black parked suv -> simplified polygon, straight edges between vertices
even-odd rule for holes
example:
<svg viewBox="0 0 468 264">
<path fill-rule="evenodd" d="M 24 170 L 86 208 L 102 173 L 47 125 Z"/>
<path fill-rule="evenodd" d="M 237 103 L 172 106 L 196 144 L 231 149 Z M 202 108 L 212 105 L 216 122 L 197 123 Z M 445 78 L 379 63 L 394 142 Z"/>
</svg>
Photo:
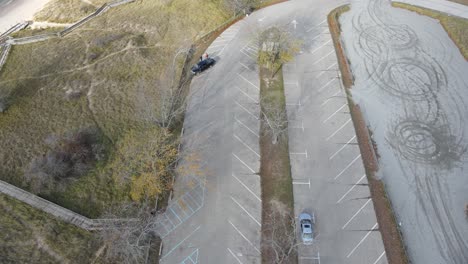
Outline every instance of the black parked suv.
<svg viewBox="0 0 468 264">
<path fill-rule="evenodd" d="M 214 59 L 210 58 L 205 58 L 207 59 L 202 60 L 195 65 L 191 68 L 191 73 L 195 75 L 202 72 L 207 69 L 213 66 L 216 62 Z"/>
</svg>

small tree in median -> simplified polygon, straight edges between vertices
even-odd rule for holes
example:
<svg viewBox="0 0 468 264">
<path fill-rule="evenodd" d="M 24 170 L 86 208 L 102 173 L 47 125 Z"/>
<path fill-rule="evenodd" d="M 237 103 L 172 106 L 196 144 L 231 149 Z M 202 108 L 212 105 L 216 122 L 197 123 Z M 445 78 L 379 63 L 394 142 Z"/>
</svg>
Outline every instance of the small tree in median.
<svg viewBox="0 0 468 264">
<path fill-rule="evenodd" d="M 272 143 L 276 145 L 280 138 L 280 137 L 286 133 L 288 129 L 288 121 L 287 112 L 285 107 L 278 106 L 277 103 L 272 101 L 272 99 L 267 97 L 262 99 L 261 106 L 261 113 L 269 129 L 266 131 L 272 136 Z"/>
<path fill-rule="evenodd" d="M 288 263 L 295 263 L 297 260 L 297 247 L 302 243 L 296 240 L 297 234 L 294 216 L 291 215 L 288 208 L 283 204 L 276 200 L 272 200 L 268 209 L 262 230 L 263 234 L 262 241 L 263 253 L 269 255 L 266 259 L 273 260 L 275 264 Z"/>
<path fill-rule="evenodd" d="M 295 55 L 300 51 L 301 41 L 293 37 L 287 30 L 281 28 L 273 27 L 275 28 L 270 28 L 262 32 L 257 36 L 260 49 L 259 56 L 259 65 L 264 67 L 268 69 L 271 73 L 271 78 L 273 78 L 281 68 L 283 64 L 284 64 L 293 60 Z"/>
</svg>

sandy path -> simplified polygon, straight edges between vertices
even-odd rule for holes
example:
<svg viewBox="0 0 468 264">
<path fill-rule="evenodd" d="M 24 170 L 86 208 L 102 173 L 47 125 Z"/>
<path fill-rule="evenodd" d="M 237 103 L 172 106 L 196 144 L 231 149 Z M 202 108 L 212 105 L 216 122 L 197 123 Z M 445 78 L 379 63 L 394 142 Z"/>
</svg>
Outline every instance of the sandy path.
<svg viewBox="0 0 468 264">
<path fill-rule="evenodd" d="M 4 32 L 14 25 L 18 23 L 22 22 L 26 20 L 32 20 L 34 14 L 40 10 L 50 0 L 15 0 L 10 4 L 0 9 L 0 33 Z"/>
<path fill-rule="evenodd" d="M 353 97 L 361 107 L 373 132 L 380 156 L 380 175 L 385 183 L 401 226 L 412 263 L 439 264 L 468 264 L 468 226 L 463 209 L 468 200 L 468 136 L 468 64 L 438 22 L 405 10 L 392 8 L 387 0 L 352 0 L 352 10 L 341 17 L 345 48 L 356 80 L 352 93 Z"/>
</svg>

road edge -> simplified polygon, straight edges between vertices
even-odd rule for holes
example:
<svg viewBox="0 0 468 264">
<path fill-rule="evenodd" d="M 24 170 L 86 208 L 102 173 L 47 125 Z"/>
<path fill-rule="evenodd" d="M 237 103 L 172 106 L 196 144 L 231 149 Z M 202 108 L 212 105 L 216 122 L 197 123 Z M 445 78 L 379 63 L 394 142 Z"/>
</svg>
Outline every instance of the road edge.
<svg viewBox="0 0 468 264">
<path fill-rule="evenodd" d="M 380 232 L 381 233 L 388 262 L 391 264 L 406 264 L 410 263 L 400 230 L 399 230 L 394 212 L 392 208 L 391 202 L 387 195 L 384 184 L 381 180 L 377 179 L 376 174 L 378 170 L 378 161 L 377 150 L 372 140 L 371 135 L 359 106 L 351 99 L 350 90 L 354 82 L 354 78 L 349 66 L 350 65 L 341 42 L 341 30 L 338 19 L 340 15 L 350 9 L 349 5 L 342 5 L 332 10 L 329 14 L 327 19 L 336 54 L 341 75 L 341 79 L 346 91 L 348 103 L 365 169 L 368 181 L 372 199 L 376 214 Z"/>
</svg>

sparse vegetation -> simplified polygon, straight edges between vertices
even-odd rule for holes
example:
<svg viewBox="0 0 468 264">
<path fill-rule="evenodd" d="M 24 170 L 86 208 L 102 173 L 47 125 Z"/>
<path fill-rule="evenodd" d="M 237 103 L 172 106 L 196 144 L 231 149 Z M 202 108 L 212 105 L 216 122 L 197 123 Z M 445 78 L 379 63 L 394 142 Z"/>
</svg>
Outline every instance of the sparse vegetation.
<svg viewBox="0 0 468 264">
<path fill-rule="evenodd" d="M 80 177 L 87 173 L 95 164 L 95 163 L 104 159 L 104 148 L 99 139 L 98 129 L 89 128 L 68 134 L 62 137 L 52 135 L 46 139 L 46 143 L 50 149 L 44 155 L 34 158 L 29 165 L 25 174 L 25 178 L 29 181 L 32 191 L 36 193 L 49 193 L 54 190 L 63 190 L 65 186 L 75 179 Z"/>
<path fill-rule="evenodd" d="M 2 194 L 0 194 L 0 208 L 1 212 L 0 217 L 0 263 L 35 263 L 39 264 L 60 263 L 90 263 L 97 258 L 96 254 L 100 246 L 99 240 L 90 233 L 51 217 L 49 215 Z M 95 263 L 102 263 L 102 261 L 98 261 Z"/>
<path fill-rule="evenodd" d="M 261 135 L 260 140 L 261 162 L 260 171 L 262 191 L 262 259 L 263 263 L 297 263 L 297 258 L 296 249 L 288 250 L 291 244 L 290 239 L 285 239 L 291 234 L 293 226 L 290 222 L 292 217 L 294 220 L 292 179 L 289 156 L 289 150 L 287 130 L 280 134 L 276 141 L 265 117 L 261 117 Z M 286 110 L 282 69 L 279 71 L 274 78 L 267 78 L 273 74 L 264 68 L 260 72 L 261 82 L 261 89 L 260 93 L 262 98 L 267 98 L 279 108 Z M 270 226 L 270 221 L 273 216 L 275 219 L 275 227 Z M 261 105 L 262 112 L 268 116 L 268 110 Z M 273 227 L 276 232 L 270 232 Z M 278 211 L 277 206 L 283 209 Z"/>
<path fill-rule="evenodd" d="M 287 118 L 283 76 L 281 64 L 273 60 L 276 64 L 272 64 L 270 59 L 263 59 L 274 57 L 282 51 L 277 48 L 268 48 L 275 46 L 274 34 L 280 32 L 275 29 L 271 29 L 266 32 L 266 36 L 271 36 L 271 38 L 266 37 L 259 47 L 264 47 L 260 54 L 270 52 L 274 54 L 264 54 L 259 56 L 260 76 L 260 104 L 261 110 L 260 141 L 261 161 L 260 170 L 262 194 L 262 263 L 297 263 L 297 255 L 294 235 L 291 240 L 291 234 L 295 234 L 294 221 L 294 211 L 292 181 L 287 130 Z M 263 43 L 273 43 L 264 46 Z"/>
<path fill-rule="evenodd" d="M 434 18 L 439 20 L 441 24 L 447 32 L 450 37 L 454 42 L 459 49 L 465 60 L 468 60 L 468 19 L 466 19 L 429 9 L 398 2 L 394 2 L 391 4 L 395 7 L 401 8 L 416 12 L 416 13 Z M 464 4 L 467 4 L 466 0 Z"/>
<path fill-rule="evenodd" d="M 24 174 L 32 160 L 47 153 L 49 147 L 45 141 L 52 135 L 62 135 L 88 127 L 96 127 L 109 146 L 108 158 L 98 163 L 84 175 L 72 181 L 63 191 L 55 190 L 49 194 L 41 194 L 47 199 L 92 218 L 100 215 L 106 204 L 130 199 L 132 177 L 122 178 L 116 177 L 115 168 L 109 164 L 126 155 L 121 148 L 126 140 L 143 143 L 151 141 L 152 133 L 163 125 L 165 129 L 173 129 L 181 119 L 171 114 L 183 115 L 184 100 L 179 104 L 166 104 L 171 96 L 183 98 L 184 94 L 178 93 L 179 82 L 186 55 L 193 41 L 198 37 L 222 24 L 228 17 L 223 9 L 221 1 L 209 1 L 201 3 L 187 0 L 176 0 L 171 2 L 142 0 L 113 9 L 89 22 L 64 38 L 13 47 L 9 57 L 0 75 L 0 90 L 6 97 L 9 107 L 0 117 L 0 158 L 2 162 L 0 178 L 23 188 L 28 188 Z M 135 188 L 144 179 L 136 180 L 138 173 L 133 177 L 134 199 L 138 196 Z M 171 122 L 163 123 L 159 120 L 168 120 L 169 115 Z M 134 131 L 141 131 L 141 135 L 135 135 Z"/>
<path fill-rule="evenodd" d="M 96 10 L 100 6 L 107 2 L 110 2 L 110 0 L 94 0 L 90 1 L 74 0 L 52 0 L 46 4 L 44 8 L 34 15 L 34 21 L 45 21 L 57 23 L 68 23 L 75 22 L 84 17 L 90 14 Z"/>
<path fill-rule="evenodd" d="M 108 263 L 134 264 L 145 263 L 155 263 L 147 261 L 147 257 L 150 250 L 155 248 L 149 248 L 159 240 L 153 230 L 154 223 L 156 222 L 157 216 L 145 200 L 138 204 L 132 203 L 123 204 L 110 209 L 105 214 L 105 218 L 131 218 L 135 221 L 130 221 L 123 225 L 117 226 L 112 224 L 106 225 L 104 229 L 98 232 L 98 236 L 100 240 L 106 247 L 103 257 Z"/>
<path fill-rule="evenodd" d="M 132 130 L 119 140 L 116 146 L 119 149 L 120 155 L 115 155 L 114 159 L 109 166 L 112 167 L 113 177 L 118 182 L 131 182 L 130 187 L 130 196 L 134 201 L 138 202 L 143 200 L 154 199 L 164 191 L 172 188 L 172 172 L 174 168 L 177 157 L 177 142 L 168 130 L 155 127 L 140 131 Z M 147 139 L 143 142 L 141 138 Z"/>
</svg>

